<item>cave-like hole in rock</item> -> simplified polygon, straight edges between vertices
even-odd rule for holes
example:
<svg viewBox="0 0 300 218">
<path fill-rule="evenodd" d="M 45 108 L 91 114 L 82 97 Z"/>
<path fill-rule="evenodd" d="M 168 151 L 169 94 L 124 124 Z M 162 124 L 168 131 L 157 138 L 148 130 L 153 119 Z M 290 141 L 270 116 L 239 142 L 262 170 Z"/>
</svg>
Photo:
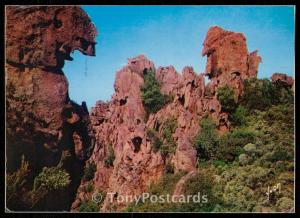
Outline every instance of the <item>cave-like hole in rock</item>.
<svg viewBox="0 0 300 218">
<path fill-rule="evenodd" d="M 135 136 L 132 140 L 132 142 L 134 146 L 134 151 L 135 153 L 140 151 L 140 147 L 142 142 L 142 138 L 138 136 L 136 138 Z"/>
<path fill-rule="evenodd" d="M 160 127 L 160 122 L 157 120 L 154 125 L 154 129 L 158 132 Z"/>
<path fill-rule="evenodd" d="M 195 82 L 195 80 L 193 80 L 191 84 L 191 85 L 194 89 L 196 87 Z"/>
<path fill-rule="evenodd" d="M 240 76 L 241 75 L 240 72 L 236 71 L 231 74 L 233 75 Z"/>
<path fill-rule="evenodd" d="M 127 102 L 127 96 L 125 99 L 121 99 L 120 102 L 120 106 L 122 106 L 126 104 Z"/>
<path fill-rule="evenodd" d="M 178 99 L 182 106 L 184 105 L 185 101 L 185 96 L 183 95 L 178 98 Z"/>
</svg>

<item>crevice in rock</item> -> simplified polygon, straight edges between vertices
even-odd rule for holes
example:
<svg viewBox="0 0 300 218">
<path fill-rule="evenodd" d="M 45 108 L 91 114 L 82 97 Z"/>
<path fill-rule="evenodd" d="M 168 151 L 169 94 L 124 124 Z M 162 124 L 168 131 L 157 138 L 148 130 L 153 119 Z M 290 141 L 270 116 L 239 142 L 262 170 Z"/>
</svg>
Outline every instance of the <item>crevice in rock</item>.
<svg viewBox="0 0 300 218">
<path fill-rule="evenodd" d="M 138 136 L 136 137 L 135 137 L 131 140 L 134 146 L 134 153 L 136 153 L 140 151 L 140 147 L 142 142 L 142 138 Z"/>
<path fill-rule="evenodd" d="M 181 105 L 184 106 L 185 100 L 185 95 L 182 95 L 181 97 L 180 95 L 178 99 Z"/>
<path fill-rule="evenodd" d="M 127 95 L 124 99 L 120 99 L 120 106 L 122 106 L 126 104 L 127 102 L 127 97 L 128 99 Z"/>
</svg>

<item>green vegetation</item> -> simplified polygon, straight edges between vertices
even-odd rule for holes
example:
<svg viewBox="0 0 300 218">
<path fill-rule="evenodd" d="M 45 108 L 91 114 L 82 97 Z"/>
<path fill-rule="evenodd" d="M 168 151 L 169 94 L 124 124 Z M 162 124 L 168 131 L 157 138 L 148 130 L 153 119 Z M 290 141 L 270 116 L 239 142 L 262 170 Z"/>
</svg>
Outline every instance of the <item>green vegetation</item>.
<svg viewBox="0 0 300 218">
<path fill-rule="evenodd" d="M 213 172 L 208 169 L 204 169 L 196 173 L 196 175 L 192 177 L 185 183 L 184 188 L 184 192 L 183 190 L 184 195 L 197 195 L 199 192 L 201 195 L 202 201 L 198 202 L 192 202 L 181 204 L 179 210 L 177 211 L 190 212 L 212 212 L 216 206 L 220 203 L 220 200 L 215 196 L 214 195 L 214 191 L 213 189 L 215 184 Z M 208 200 L 207 201 L 203 201 L 203 197 L 204 197 Z"/>
<path fill-rule="evenodd" d="M 114 151 L 112 145 L 109 145 L 109 151 L 108 156 L 104 161 L 105 168 L 106 166 L 107 168 L 113 166 L 113 163 L 115 159 L 115 156 Z"/>
<path fill-rule="evenodd" d="M 21 165 L 19 169 L 15 172 L 11 174 L 7 174 L 7 184 L 6 188 L 7 192 L 7 204 L 9 209 L 19 209 L 17 208 L 32 209 L 36 205 L 43 200 L 45 196 L 52 193 L 56 190 L 61 190 L 67 187 L 70 183 L 70 175 L 64 170 L 59 167 L 44 167 L 40 173 L 34 178 L 33 186 L 32 189 L 29 180 L 30 171 L 29 168 L 29 163 L 25 159 L 23 154 L 21 161 Z"/>
<path fill-rule="evenodd" d="M 83 178 L 85 181 L 88 181 L 94 178 L 94 175 L 96 171 L 97 167 L 95 163 L 93 162 L 89 163 L 91 162 L 87 163 L 84 169 L 84 173 Z"/>
<path fill-rule="evenodd" d="M 166 157 L 175 152 L 176 148 L 176 143 L 174 139 L 173 140 L 173 135 L 175 132 L 177 128 L 177 119 L 174 117 L 170 117 L 168 118 L 162 122 L 163 128 L 161 136 L 161 138 L 156 130 L 152 129 L 147 129 L 147 135 L 148 139 L 150 139 L 152 145 L 152 149 L 155 153 L 159 151 L 160 151 L 163 157 Z"/>
<path fill-rule="evenodd" d="M 92 192 L 94 189 L 93 183 L 92 182 L 88 182 L 90 183 L 87 183 L 84 187 L 85 192 L 88 193 Z"/>
<path fill-rule="evenodd" d="M 222 135 L 217 134 L 215 124 L 209 116 L 201 120 L 199 131 L 195 138 L 195 146 L 198 156 L 198 169 L 196 174 L 184 183 L 184 194 L 191 194 L 199 192 L 208 194 L 208 203 L 160 203 L 140 202 L 136 205 L 130 205 L 125 211 L 170 211 L 174 212 L 179 211 L 241 212 L 280 212 L 293 210 L 294 204 L 294 114 L 293 95 L 290 89 L 274 85 L 269 80 L 250 79 L 245 81 L 245 91 L 240 102 L 235 102 L 231 91 L 226 88 L 219 90 L 218 95 L 222 105 L 222 110 L 229 112 L 229 119 L 233 125 L 229 132 Z M 173 170 L 166 170 L 160 181 L 156 184 L 152 184 L 150 188 L 151 192 L 157 194 L 172 194 L 176 184 L 183 175 L 167 173 Z M 162 139 L 163 145 L 172 135 L 172 128 L 166 126 Z M 271 192 L 269 199 L 266 194 L 269 185 L 270 189 L 277 184 L 281 184 L 281 192 Z M 172 169 L 172 165 L 167 161 L 166 168 Z M 158 137 L 157 132 L 153 130 L 152 137 Z M 229 95 L 229 100 L 223 97 Z M 234 102 L 234 108 L 230 106 Z M 161 149 L 161 143 L 157 148 Z"/>
<path fill-rule="evenodd" d="M 226 85 L 223 87 L 218 88 L 217 93 L 217 97 L 220 102 L 222 107 L 222 111 L 231 113 L 235 111 L 236 107 L 236 101 L 233 89 L 231 88 L 227 85 Z"/>
<path fill-rule="evenodd" d="M 80 212 L 99 212 L 99 209 L 98 204 L 91 200 L 87 200 L 87 201 L 82 202 L 79 207 L 78 210 Z"/>
<path fill-rule="evenodd" d="M 30 170 L 29 169 L 29 165 L 27 161 L 25 161 L 25 157 L 26 156 L 22 155 L 21 164 L 20 168 L 15 172 L 11 174 L 7 174 L 6 181 L 6 189 L 7 199 L 8 205 L 12 204 L 15 200 L 19 199 L 22 194 L 21 192 L 24 188 L 27 181 L 26 179 L 29 174 Z"/>
<path fill-rule="evenodd" d="M 240 126 L 244 124 L 245 122 L 246 124 L 246 119 L 248 112 L 248 110 L 244 107 L 240 105 L 239 104 L 237 108 L 236 108 L 234 112 L 229 115 L 229 119 L 232 125 L 236 126 Z"/>
<path fill-rule="evenodd" d="M 175 174 L 170 174 L 168 173 L 163 175 L 161 179 L 155 184 L 151 184 L 148 192 L 149 192 L 150 195 L 158 195 L 156 196 L 162 195 L 173 194 L 175 187 L 180 178 L 186 174 L 187 173 L 182 171 Z M 177 205 L 175 203 L 159 202 L 155 203 L 151 203 L 149 199 L 148 199 L 144 202 L 140 201 L 136 206 L 134 202 L 128 206 L 125 210 L 127 212 L 161 212 L 176 211 L 176 209 Z"/>
<path fill-rule="evenodd" d="M 70 182 L 70 177 L 68 173 L 64 170 L 56 167 L 52 167 L 48 168 L 49 167 L 44 167 L 42 171 L 34 180 L 34 184 L 33 189 L 36 190 L 40 187 L 42 187 L 50 191 L 53 190 L 60 189 L 66 187 Z"/>
<path fill-rule="evenodd" d="M 263 110 L 270 106 L 273 102 L 274 104 L 275 92 L 275 88 L 271 81 L 267 79 L 262 79 L 260 80 L 256 78 L 250 78 L 252 79 L 245 80 L 244 83 L 244 93 L 243 97 L 242 102 L 245 107 L 249 109 L 254 109 Z"/>
<path fill-rule="evenodd" d="M 272 105 L 285 104 L 293 104 L 294 97 L 291 89 L 283 87 L 278 85 L 274 85 L 271 81 L 267 79 L 262 79 L 252 78 L 244 81 L 244 94 L 241 101 L 241 104 L 251 111 L 255 109 L 260 110 L 265 110 Z"/>
<path fill-rule="evenodd" d="M 157 131 L 156 131 L 153 129 L 147 129 L 147 136 L 150 140 L 152 145 L 152 150 L 156 153 L 161 148 L 162 144 L 162 142 L 159 137 Z"/>
<path fill-rule="evenodd" d="M 164 95 L 160 92 L 160 85 L 157 79 L 156 80 L 155 72 L 152 70 L 147 70 L 145 74 L 144 75 L 144 83 L 141 88 L 141 95 L 143 104 L 148 115 L 149 114 L 154 113 L 161 109 L 164 105 L 165 101 Z"/>
<path fill-rule="evenodd" d="M 218 138 L 217 134 L 215 130 L 216 127 L 214 122 L 213 122 L 211 118 L 208 117 L 201 120 L 200 127 L 201 127 L 196 137 L 195 142 L 195 146 L 199 157 L 201 158 L 208 159 L 212 158 L 215 151 L 218 146 Z"/>
<path fill-rule="evenodd" d="M 173 138 L 173 134 L 174 134 L 177 128 L 177 119 L 174 117 L 168 117 L 164 122 L 163 126 L 163 130 L 162 135 L 163 143 L 160 148 L 161 152 L 161 154 L 165 157 L 169 155 L 174 153 L 176 149 L 176 144 Z"/>
<path fill-rule="evenodd" d="M 217 198 L 218 202 L 213 211 L 227 212 L 231 211 L 235 212 L 240 211 L 258 212 L 265 211 L 287 211 L 293 208 L 294 178 L 294 109 L 291 95 L 285 100 L 281 96 L 290 95 L 290 91 L 283 87 L 279 87 L 266 80 L 251 79 L 245 82 L 247 87 L 240 103 L 235 110 L 230 115 L 231 122 L 234 121 L 234 127 L 227 133 L 218 138 L 218 146 L 216 150 L 215 156 L 200 161 L 198 165 L 200 169 L 208 169 L 212 171 L 218 183 L 213 185 L 213 196 Z M 268 202 L 266 192 L 269 185 L 271 187 L 279 183 L 281 184 L 281 192 L 275 192 L 270 195 L 270 199 Z"/>
</svg>

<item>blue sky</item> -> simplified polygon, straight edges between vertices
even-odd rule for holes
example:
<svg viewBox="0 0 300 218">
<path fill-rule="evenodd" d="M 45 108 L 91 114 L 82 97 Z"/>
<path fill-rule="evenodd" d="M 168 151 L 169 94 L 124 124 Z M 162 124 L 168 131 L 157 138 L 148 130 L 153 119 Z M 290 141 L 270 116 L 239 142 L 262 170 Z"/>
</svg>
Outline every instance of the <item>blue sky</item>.
<svg viewBox="0 0 300 218">
<path fill-rule="evenodd" d="M 259 68 L 258 78 L 268 78 L 275 72 L 282 72 L 294 76 L 294 7 L 288 6 L 82 6 L 97 27 L 98 32 L 96 50 L 96 57 L 87 57 L 76 51 L 72 56 L 74 60 L 65 62 L 64 70 L 69 82 L 69 93 L 71 98 L 79 103 L 86 101 L 89 108 L 95 105 L 97 100 L 109 100 L 114 91 L 113 85 L 116 71 L 126 64 L 128 58 L 143 54 L 155 63 L 155 67 L 173 65 L 180 74 L 184 66 L 192 66 L 197 73 L 204 72 L 206 57 L 201 57 L 202 44 L 209 27 L 217 25 L 225 29 L 237 32 L 242 32 L 246 37 L 249 52 L 258 49 L 263 61 Z"/>
</svg>

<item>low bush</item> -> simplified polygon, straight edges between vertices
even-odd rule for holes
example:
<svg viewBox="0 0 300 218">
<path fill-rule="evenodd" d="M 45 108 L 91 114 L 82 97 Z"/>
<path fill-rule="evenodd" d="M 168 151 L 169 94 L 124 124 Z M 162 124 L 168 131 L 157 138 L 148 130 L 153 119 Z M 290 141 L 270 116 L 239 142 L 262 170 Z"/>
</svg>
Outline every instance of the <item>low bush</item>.
<svg viewBox="0 0 300 218">
<path fill-rule="evenodd" d="M 245 124 L 247 120 L 247 116 L 248 112 L 246 108 L 240 105 L 239 105 L 233 113 L 229 114 L 229 119 L 232 125 L 237 126 L 241 126 Z"/>
<path fill-rule="evenodd" d="M 174 117 L 168 117 L 163 124 L 163 128 L 162 135 L 163 143 L 160 148 L 161 152 L 161 153 L 164 157 L 174 153 L 176 149 L 176 143 L 173 137 L 173 135 L 175 132 L 177 128 L 177 119 Z"/>
<path fill-rule="evenodd" d="M 70 180 L 70 175 L 64 170 L 57 167 L 44 167 L 42 171 L 34 180 L 34 184 L 33 189 L 36 190 L 40 187 L 42 187 L 49 191 L 63 188 L 69 185 L 71 181 Z"/>
<path fill-rule="evenodd" d="M 29 162 L 25 161 L 25 157 L 23 154 L 21 158 L 21 163 L 20 167 L 16 172 L 12 173 L 8 173 L 6 177 L 6 196 L 7 202 L 10 207 L 11 203 L 12 205 L 17 204 L 20 199 L 21 193 L 25 186 L 27 181 L 27 178 L 30 172 L 29 166 Z"/>
<path fill-rule="evenodd" d="M 80 205 L 78 209 L 79 212 L 99 212 L 98 204 L 91 200 L 87 200 L 89 201 L 83 201 Z"/>
<path fill-rule="evenodd" d="M 220 200 L 213 194 L 214 178 L 213 173 L 208 171 L 202 171 L 198 172 L 192 177 L 184 184 L 184 194 L 185 196 L 190 195 L 198 195 L 200 192 L 201 198 L 200 202 L 194 202 L 184 203 L 180 205 L 180 211 L 201 212 L 209 212 L 213 211 L 216 206 L 216 205 L 220 203 Z M 207 201 L 205 199 L 206 197 Z"/>
<path fill-rule="evenodd" d="M 94 189 L 93 183 L 90 182 L 84 186 L 84 188 L 85 192 L 89 193 L 93 191 Z"/>
<path fill-rule="evenodd" d="M 234 92 L 232 88 L 231 88 L 227 85 L 224 86 L 217 89 L 217 97 L 221 104 L 222 110 L 222 111 L 230 113 L 233 113 L 235 110 L 237 105 Z"/>
<path fill-rule="evenodd" d="M 95 174 L 97 168 L 95 163 L 93 162 L 89 163 L 87 163 L 84 169 L 84 173 L 83 178 L 85 181 L 88 181 L 94 178 L 94 174 Z"/>
<path fill-rule="evenodd" d="M 206 159 L 208 159 L 212 158 L 219 143 L 218 136 L 216 132 L 216 126 L 214 122 L 213 122 L 211 118 L 208 117 L 201 120 L 200 127 L 201 127 L 198 133 L 195 138 L 195 146 L 197 151 L 198 157 Z"/>
<path fill-rule="evenodd" d="M 162 142 L 158 136 L 157 130 L 156 132 L 154 129 L 147 129 L 147 136 L 150 140 L 151 141 L 152 149 L 155 153 L 160 150 L 161 147 L 163 143 Z"/>
</svg>

